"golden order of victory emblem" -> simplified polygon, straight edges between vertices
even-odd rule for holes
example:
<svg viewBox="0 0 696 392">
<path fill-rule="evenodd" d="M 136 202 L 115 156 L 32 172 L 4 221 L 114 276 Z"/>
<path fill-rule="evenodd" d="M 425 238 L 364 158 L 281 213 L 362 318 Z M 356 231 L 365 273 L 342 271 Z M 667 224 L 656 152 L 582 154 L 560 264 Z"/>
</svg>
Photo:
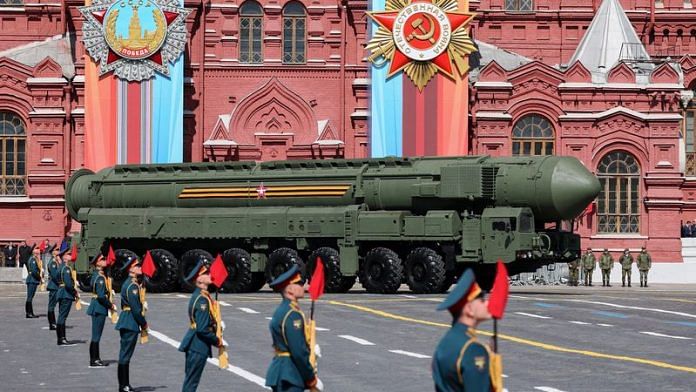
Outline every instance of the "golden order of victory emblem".
<svg viewBox="0 0 696 392">
<path fill-rule="evenodd" d="M 185 19 L 191 11 L 179 6 L 179 0 L 94 0 L 92 5 L 79 8 L 85 20 L 83 27 L 83 41 L 88 53 L 100 66 L 100 74 L 112 72 L 118 77 L 130 81 L 139 81 L 151 78 L 155 71 L 165 75 L 169 75 L 169 63 L 177 60 L 182 54 L 187 42 Z"/>
<path fill-rule="evenodd" d="M 476 51 L 476 47 L 468 33 L 467 26 L 475 16 L 471 12 L 458 12 L 458 0 L 387 0 L 385 10 L 367 13 L 379 26 L 366 48 L 372 52 L 367 60 L 380 67 L 389 61 L 388 78 L 403 70 L 419 89 L 423 89 L 436 73 L 440 72 L 451 78 L 455 78 L 455 70 L 462 77 L 469 69 L 465 56 Z"/>
</svg>

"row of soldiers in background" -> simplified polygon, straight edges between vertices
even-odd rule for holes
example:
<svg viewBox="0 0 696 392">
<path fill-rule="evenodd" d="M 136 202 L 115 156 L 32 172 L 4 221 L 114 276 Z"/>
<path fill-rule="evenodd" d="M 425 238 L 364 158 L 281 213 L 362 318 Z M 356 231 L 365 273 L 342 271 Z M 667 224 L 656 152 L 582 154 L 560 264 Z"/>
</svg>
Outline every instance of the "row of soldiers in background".
<svg viewBox="0 0 696 392">
<path fill-rule="evenodd" d="M 568 263 L 569 269 L 569 286 L 578 286 L 579 282 L 580 269 L 582 269 L 584 276 L 584 282 L 585 286 L 592 286 L 592 275 L 597 263 L 591 248 L 588 247 L 586 252 L 582 257 Z M 652 264 L 651 257 L 643 245 L 640 252 L 636 258 L 636 262 L 640 275 L 640 283 L 641 287 L 648 287 L 647 282 L 647 276 Z M 627 247 L 617 262 L 621 263 L 622 271 L 622 287 L 626 286 L 631 287 L 631 282 L 632 266 L 634 259 Z M 602 272 L 603 287 L 611 287 L 610 282 L 610 274 L 614 264 L 614 260 L 606 247 L 599 259 L 599 267 Z"/>
<path fill-rule="evenodd" d="M 681 237 L 684 238 L 692 237 L 696 237 L 696 220 L 695 222 L 687 221 L 686 223 L 682 223 L 681 230 Z"/>
<path fill-rule="evenodd" d="M 57 247 L 59 244 L 51 244 L 49 239 L 46 239 L 37 246 L 36 244 L 29 246 L 25 240 L 19 245 L 12 242 L 4 246 L 0 246 L 0 267 L 16 267 L 23 268 L 26 264 L 28 260 L 32 255 L 33 249 L 38 247 L 40 251 L 40 256 L 46 264 L 51 258 L 51 250 Z M 63 240 L 61 245 L 68 243 L 69 239 L 67 237 Z"/>
</svg>

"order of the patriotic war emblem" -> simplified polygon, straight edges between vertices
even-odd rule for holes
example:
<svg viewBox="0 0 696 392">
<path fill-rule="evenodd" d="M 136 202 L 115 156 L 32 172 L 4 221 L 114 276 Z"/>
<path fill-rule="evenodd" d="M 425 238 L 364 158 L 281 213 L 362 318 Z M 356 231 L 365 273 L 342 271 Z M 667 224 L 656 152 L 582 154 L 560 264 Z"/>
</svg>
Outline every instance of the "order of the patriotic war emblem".
<svg viewBox="0 0 696 392">
<path fill-rule="evenodd" d="M 191 11 L 179 6 L 179 0 L 95 0 L 92 5 L 79 8 L 84 18 L 83 33 L 83 40 L 86 49 L 92 59 L 99 64 L 100 75 L 112 72 L 118 77 L 130 81 L 141 81 L 154 77 L 154 71 L 169 76 L 169 63 L 176 61 L 183 52 L 187 43 L 186 18 Z"/>
<path fill-rule="evenodd" d="M 468 64 L 465 60 L 465 56 L 477 50 L 467 31 L 467 26 L 474 17 L 474 13 L 458 12 L 458 0 L 387 0 L 385 11 L 371 12 L 367 14 L 379 27 L 365 47 L 372 52 L 367 59 L 378 67 L 389 63 L 388 78 L 402 71 L 412 80 L 419 90 L 423 89 L 436 73 L 440 72 L 451 78 L 455 77 L 455 67 L 461 77 L 468 71 Z"/>
</svg>

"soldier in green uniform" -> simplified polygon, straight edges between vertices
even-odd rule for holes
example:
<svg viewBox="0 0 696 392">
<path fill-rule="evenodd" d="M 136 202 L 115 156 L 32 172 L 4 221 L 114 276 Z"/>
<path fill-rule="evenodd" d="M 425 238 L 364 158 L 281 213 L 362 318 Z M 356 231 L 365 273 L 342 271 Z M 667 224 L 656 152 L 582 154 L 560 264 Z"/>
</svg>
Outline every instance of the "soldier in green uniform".
<svg viewBox="0 0 696 392">
<path fill-rule="evenodd" d="M 269 325 L 275 354 L 266 374 L 266 384 L 275 392 L 300 392 L 306 389 L 313 391 L 323 391 L 323 385 L 317 376 L 317 370 L 310 362 L 309 335 L 305 329 L 306 324 L 304 315 L 299 306 L 297 301 L 305 295 L 300 269 L 294 264 L 290 269 L 276 278 L 270 285 L 274 291 L 281 293 L 283 300 L 276 310 Z"/>
<path fill-rule="evenodd" d="M 648 272 L 651 267 L 651 257 L 643 245 L 639 254 L 636 259 L 636 263 L 638 267 L 640 273 L 641 287 L 648 287 L 647 282 Z"/>
<path fill-rule="evenodd" d="M 595 267 L 596 261 L 594 254 L 592 253 L 592 249 L 588 246 L 586 253 L 582 257 L 582 266 L 585 273 L 585 278 L 584 280 L 585 286 L 592 286 L 592 274 Z"/>
<path fill-rule="evenodd" d="M 91 277 L 92 298 L 86 313 L 91 317 L 92 322 L 90 348 L 89 347 L 90 361 L 89 368 L 101 368 L 109 365 L 101 360 L 99 346 L 106 318 L 110 311 L 116 311 L 116 307 L 112 299 L 112 291 L 109 278 L 105 275 L 106 261 L 103 256 L 100 254 L 91 259 L 91 264 L 97 266 Z"/>
<path fill-rule="evenodd" d="M 120 333 L 120 348 L 118 364 L 118 373 L 119 392 L 130 392 L 135 390 L 129 383 L 129 364 L 138 340 L 138 336 L 147 331 L 147 322 L 144 316 L 144 311 L 142 297 L 143 296 L 140 281 L 142 275 L 141 262 L 137 257 L 132 258 L 128 257 L 121 268 L 121 272 L 128 271 L 129 277 L 123 282 L 121 292 L 121 312 L 117 323 L 115 327 Z"/>
<path fill-rule="evenodd" d="M 491 315 L 488 309 L 488 303 L 483 292 L 475 281 L 475 276 L 471 269 L 467 269 L 445 300 L 438 306 L 436 310 L 448 310 L 453 318 L 452 326 L 440 341 L 433 356 L 432 364 L 432 373 L 436 392 L 477 391 L 492 391 L 490 352 L 487 346 L 477 340 L 476 327 L 483 321 L 491 319 Z"/>
<path fill-rule="evenodd" d="M 32 251 L 32 256 L 27 261 L 26 266 L 28 274 L 26 279 L 27 291 L 27 296 L 25 304 L 25 308 L 26 318 L 39 318 L 33 312 L 33 299 L 37 289 L 42 280 L 41 262 L 39 249 L 33 246 Z"/>
<path fill-rule="evenodd" d="M 190 326 L 181 343 L 178 350 L 186 353 L 185 377 L 181 392 L 196 392 L 208 358 L 212 357 L 212 346 L 220 347 L 226 345 L 223 339 L 219 339 L 216 334 L 217 326 L 213 313 L 213 301 L 207 289 L 211 283 L 210 272 L 207 265 L 201 259 L 185 280 L 194 283 L 196 288 L 193 292 L 188 305 L 188 315 Z"/>
<path fill-rule="evenodd" d="M 49 295 L 47 316 L 50 330 L 56 330 L 56 325 L 55 310 L 57 303 L 56 295 L 59 288 L 58 284 L 59 278 L 59 265 L 63 263 L 60 259 L 59 253 L 65 249 L 58 249 L 54 246 L 52 250 L 51 249 L 52 258 L 46 266 L 48 279 L 47 288 Z"/>
<path fill-rule="evenodd" d="M 578 286 L 579 273 L 580 261 L 580 257 L 568 262 L 569 274 L 568 286 Z"/>
<path fill-rule="evenodd" d="M 628 281 L 628 287 L 631 287 L 631 278 L 633 259 L 632 255 L 630 253 L 627 247 L 624 252 L 619 261 L 622 267 L 622 287 L 625 287 L 626 283 L 626 277 Z"/>
<path fill-rule="evenodd" d="M 603 254 L 600 258 L 599 265 L 602 273 L 603 287 L 611 287 L 610 282 L 610 275 L 612 267 L 613 267 L 614 261 L 612 257 L 607 248 L 604 248 Z"/>
<path fill-rule="evenodd" d="M 72 261 L 72 257 L 68 253 L 68 249 L 64 249 L 59 254 L 63 261 L 59 268 L 59 278 L 58 282 L 59 288 L 56 294 L 56 298 L 58 302 L 59 312 L 56 326 L 57 336 L 57 344 L 60 346 L 71 346 L 75 344 L 66 340 L 66 328 L 65 324 L 73 303 L 79 300 L 79 295 L 75 287 L 76 283 L 73 278 L 72 270 L 68 264 Z"/>
</svg>

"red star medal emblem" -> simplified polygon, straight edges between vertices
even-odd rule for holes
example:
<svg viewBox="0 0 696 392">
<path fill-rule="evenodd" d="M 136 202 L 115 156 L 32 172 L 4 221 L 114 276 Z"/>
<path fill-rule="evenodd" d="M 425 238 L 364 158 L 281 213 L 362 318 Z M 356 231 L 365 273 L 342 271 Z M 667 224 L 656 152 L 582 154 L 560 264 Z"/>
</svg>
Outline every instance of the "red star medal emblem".
<svg viewBox="0 0 696 392">
<path fill-rule="evenodd" d="M 264 187 L 262 182 L 256 189 L 257 195 L 257 199 L 266 199 L 266 194 L 267 188 Z"/>
</svg>

